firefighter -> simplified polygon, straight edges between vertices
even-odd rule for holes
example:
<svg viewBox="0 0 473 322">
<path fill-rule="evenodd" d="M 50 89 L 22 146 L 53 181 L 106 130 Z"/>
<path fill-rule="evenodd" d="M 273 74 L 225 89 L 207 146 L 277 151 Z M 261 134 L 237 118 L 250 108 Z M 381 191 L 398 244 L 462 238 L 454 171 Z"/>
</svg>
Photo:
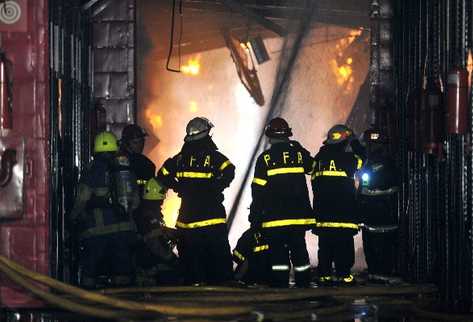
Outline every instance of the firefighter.
<svg viewBox="0 0 473 322">
<path fill-rule="evenodd" d="M 310 264 L 305 239 L 305 232 L 316 222 L 312 217 L 312 212 L 305 175 L 311 173 L 313 162 L 309 152 L 297 142 L 289 139 L 292 135 L 292 130 L 284 119 L 278 117 L 271 120 L 265 129 L 265 135 L 269 138 L 270 148 L 259 155 L 256 162 L 254 177 L 252 184 L 252 200 L 249 219 L 252 227 L 261 230 L 270 247 L 271 265 L 271 285 L 277 287 L 288 287 L 291 262 L 294 270 L 296 286 L 304 287 L 308 286 L 310 278 Z"/>
<path fill-rule="evenodd" d="M 173 246 L 177 237 L 174 229 L 166 227 L 160 210 L 166 195 L 167 188 L 154 178 L 150 178 L 145 184 L 143 198 L 138 208 L 134 211 L 133 215 L 136 225 L 138 233 L 144 245 L 136 250 L 137 272 L 137 284 L 140 286 L 154 286 L 157 284 L 174 284 L 179 283 L 179 274 L 178 261 L 176 256 L 173 252 Z"/>
<path fill-rule="evenodd" d="M 119 154 L 127 156 L 130 161 L 131 168 L 136 175 L 137 184 L 139 188 L 140 201 L 143 199 L 144 187 L 147 181 L 155 176 L 156 168 L 153 162 L 143 154 L 145 139 L 148 134 L 139 126 L 135 124 L 128 124 L 122 129 L 120 143 Z M 156 266 L 151 268 L 146 258 L 153 258 L 156 260 L 150 251 L 148 246 L 144 242 L 142 236 L 138 234 L 137 242 L 134 246 L 134 258 L 137 268 L 137 272 L 136 281 L 141 284 L 145 283 L 151 283 L 155 278 L 148 278 L 148 272 L 156 270 Z M 139 219 L 137 217 L 141 212 L 134 213 L 135 220 L 146 220 L 145 218 Z"/>
<path fill-rule="evenodd" d="M 334 282 L 332 274 L 332 263 L 334 263 L 336 279 L 344 284 L 350 284 L 354 282 L 354 278 L 350 272 L 354 262 L 354 236 L 358 230 L 356 210 L 356 203 L 355 174 L 362 166 L 363 160 L 353 152 L 348 152 L 351 141 L 357 141 L 356 137 L 351 129 L 344 125 L 339 124 L 332 127 L 328 132 L 327 138 L 315 158 L 315 164 L 312 176 L 313 204 L 316 221 L 316 227 L 313 231 L 318 237 L 318 263 L 319 283 L 324 284 Z M 359 141 L 352 145 L 359 146 Z"/>
<path fill-rule="evenodd" d="M 93 160 L 79 182 L 78 193 L 71 213 L 72 229 L 79 229 L 81 249 L 80 260 L 81 272 L 80 285 L 86 288 L 96 288 L 99 276 L 109 276 L 111 285 L 118 286 L 129 285 L 132 281 L 134 270 L 132 262 L 132 246 L 135 241 L 136 235 L 130 213 L 138 206 L 139 200 L 135 177 L 130 170 L 127 157 L 117 155 L 118 146 L 116 136 L 110 132 L 101 132 L 95 137 L 94 151 L 95 155 Z"/>
<path fill-rule="evenodd" d="M 120 154 L 125 154 L 129 158 L 131 167 L 137 178 L 137 182 L 140 187 L 140 195 L 142 198 L 143 188 L 147 180 L 155 176 L 156 171 L 156 167 L 152 161 L 143 154 L 143 151 L 145 143 L 145 139 L 148 134 L 139 126 L 135 124 L 129 124 L 123 128 L 120 141 Z"/>
<path fill-rule="evenodd" d="M 233 255 L 233 260 L 237 265 L 235 272 L 235 279 L 248 284 L 270 284 L 271 266 L 269 252 L 269 246 L 264 239 L 260 231 L 253 228 L 250 228 L 245 231 L 239 239 L 235 248 L 232 253 Z"/>
<path fill-rule="evenodd" d="M 398 186 L 398 175 L 394 160 L 390 157 L 387 147 L 388 140 L 384 133 L 375 128 L 370 128 L 363 133 L 363 141 L 367 148 L 367 161 L 363 167 L 361 173 L 361 183 L 359 191 L 359 200 L 361 219 L 364 224 L 362 234 L 365 257 L 368 267 L 369 279 L 375 279 L 379 276 L 381 280 L 387 275 L 391 275 L 395 269 L 394 264 L 396 251 L 398 218 L 395 209 Z"/>
<path fill-rule="evenodd" d="M 158 172 L 158 178 L 161 182 L 175 191 L 182 200 L 176 225 L 179 234 L 178 247 L 178 252 L 183 264 L 185 283 L 197 285 L 221 283 L 232 279 L 232 261 L 228 239 L 228 232 L 226 222 L 226 212 L 223 203 L 224 197 L 223 192 L 230 184 L 234 177 L 235 167 L 226 156 L 219 152 L 210 135 L 213 124 L 207 119 L 203 117 L 196 117 L 189 121 L 186 127 L 186 134 L 181 151 L 173 157 L 166 160 Z"/>
</svg>

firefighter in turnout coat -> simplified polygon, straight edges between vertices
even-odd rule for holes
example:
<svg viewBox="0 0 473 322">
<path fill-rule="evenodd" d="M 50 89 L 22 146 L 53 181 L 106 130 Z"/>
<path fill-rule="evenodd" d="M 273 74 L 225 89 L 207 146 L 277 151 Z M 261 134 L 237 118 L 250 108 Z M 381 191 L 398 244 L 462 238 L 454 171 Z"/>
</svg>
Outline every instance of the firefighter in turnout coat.
<svg viewBox="0 0 473 322">
<path fill-rule="evenodd" d="M 78 230 L 81 244 L 80 264 L 82 273 L 80 283 L 84 288 L 93 288 L 98 287 L 99 277 L 106 276 L 110 278 L 110 283 L 115 286 L 123 286 L 131 284 L 134 274 L 134 267 L 132 259 L 132 247 L 136 239 L 135 227 L 131 217 L 131 212 L 138 206 L 139 200 L 136 178 L 130 169 L 128 160 L 125 156 L 117 155 L 118 148 L 116 136 L 110 132 L 102 132 L 96 135 L 94 149 L 95 155 L 93 160 L 79 182 L 78 193 L 69 219 L 73 225 L 72 229 Z"/>
<path fill-rule="evenodd" d="M 319 237 L 318 252 L 319 267 L 318 265 L 319 280 L 323 283 L 332 282 L 332 263 L 335 263 L 336 277 L 343 283 L 351 284 L 354 280 L 350 272 L 354 262 L 354 241 L 353 236 L 357 233 L 358 229 L 356 214 L 356 192 L 354 176 L 358 169 L 362 167 L 362 159 L 352 152 L 347 152 L 351 140 L 355 140 L 353 132 L 344 125 L 336 125 L 329 130 L 327 139 L 315 158 L 315 165 L 312 177 L 312 186 L 314 198 L 313 206 L 316 219 L 316 227 L 313 232 Z M 360 145 L 353 143 L 354 147 Z"/>
<path fill-rule="evenodd" d="M 145 143 L 145 139 L 148 135 L 142 128 L 135 124 L 129 124 L 123 128 L 120 141 L 119 153 L 127 156 L 130 162 L 130 166 L 136 176 L 141 198 L 143 197 L 144 187 L 147 181 L 155 176 L 156 168 L 153 162 L 147 157 L 143 153 Z"/>
<path fill-rule="evenodd" d="M 270 282 L 271 270 L 269 251 L 269 246 L 264 239 L 261 233 L 257 230 L 250 228 L 244 232 L 237 242 L 237 244 L 232 253 L 234 262 L 238 265 L 235 270 L 235 279 L 250 284 L 254 283 L 259 284 L 267 284 Z"/>
<path fill-rule="evenodd" d="M 226 156 L 219 152 L 209 133 L 213 125 L 208 119 L 201 117 L 196 117 L 188 123 L 183 147 L 179 153 L 165 162 L 157 174 L 158 178 L 163 184 L 177 192 L 182 201 L 176 225 L 179 234 L 178 251 L 183 264 L 185 283 L 190 284 L 212 284 L 224 282 L 232 279 L 232 260 L 228 237 L 228 232 L 226 222 L 226 212 L 222 203 L 224 199 L 223 190 L 229 186 L 234 177 L 235 167 Z"/>
<path fill-rule="evenodd" d="M 312 173 L 313 161 L 309 152 L 296 141 L 288 140 L 292 135 L 292 131 L 287 122 L 281 118 L 273 118 L 265 129 L 265 134 L 269 139 L 271 147 L 265 151 L 257 158 L 252 186 L 252 203 L 250 209 L 249 221 L 253 227 L 260 229 L 269 245 L 271 258 L 272 286 L 281 287 L 288 287 L 291 262 L 294 270 L 296 285 L 303 287 L 309 285 L 310 275 L 310 264 L 305 239 L 305 233 L 314 223 L 305 175 Z"/>
<path fill-rule="evenodd" d="M 395 161 L 390 155 L 388 147 L 388 137 L 381 131 L 374 128 L 367 129 L 363 136 L 363 140 L 367 148 L 367 160 L 364 165 L 361 172 L 361 184 L 359 192 L 360 217 L 365 225 L 362 233 L 363 243 L 363 248 L 368 268 L 369 277 L 374 279 L 387 275 L 391 275 L 395 270 L 395 259 L 397 255 L 398 223 L 398 218 L 396 209 L 398 186 L 398 172 Z"/>
</svg>

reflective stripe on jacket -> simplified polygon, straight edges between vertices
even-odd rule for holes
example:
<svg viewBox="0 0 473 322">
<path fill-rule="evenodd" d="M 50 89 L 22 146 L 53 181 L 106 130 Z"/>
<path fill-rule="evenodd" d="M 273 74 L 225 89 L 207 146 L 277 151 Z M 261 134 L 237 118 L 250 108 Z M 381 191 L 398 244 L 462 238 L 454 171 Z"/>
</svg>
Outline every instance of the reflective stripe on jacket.
<svg viewBox="0 0 473 322">
<path fill-rule="evenodd" d="M 183 147 L 180 153 L 166 160 L 158 172 L 157 179 L 165 185 L 176 191 L 181 199 L 181 205 L 179 212 L 177 227 L 185 229 L 197 228 L 215 224 L 214 221 L 218 224 L 225 223 L 226 213 L 222 203 L 224 199 L 223 190 L 229 186 L 234 177 L 235 167 L 228 158 L 218 151 L 210 137 L 201 140 L 186 142 Z"/>
<path fill-rule="evenodd" d="M 326 145 L 322 146 L 319 152 L 315 157 L 315 165 L 312 177 L 313 201 L 315 217 L 317 222 L 316 226 L 318 231 L 339 229 L 357 231 L 358 227 L 356 223 L 358 221 L 355 182 L 354 178 L 355 174 L 361 167 L 363 162 L 357 155 L 352 152 L 345 152 L 346 145 L 339 142 L 339 144 Z"/>
<path fill-rule="evenodd" d="M 216 225 L 221 224 L 225 224 L 227 219 L 223 218 L 215 218 L 213 219 L 206 220 L 195 222 L 185 223 L 178 221 L 176 223 L 176 227 L 180 228 L 189 229 L 199 228 L 203 227 Z"/>
<path fill-rule="evenodd" d="M 303 226 L 313 224 L 312 213 L 306 180 L 306 175 L 311 175 L 313 168 L 313 161 L 309 152 L 305 149 L 296 141 L 287 141 L 272 144 L 270 148 L 259 155 L 256 162 L 254 176 L 252 183 L 252 203 L 250 207 L 250 221 L 262 226 L 263 228 Z"/>
</svg>

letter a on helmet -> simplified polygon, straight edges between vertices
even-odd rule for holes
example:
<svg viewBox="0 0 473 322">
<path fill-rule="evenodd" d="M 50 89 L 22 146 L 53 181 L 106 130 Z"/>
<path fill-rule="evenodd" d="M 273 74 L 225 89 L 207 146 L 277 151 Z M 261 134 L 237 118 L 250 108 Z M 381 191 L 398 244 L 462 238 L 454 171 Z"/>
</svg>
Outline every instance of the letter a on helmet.
<svg viewBox="0 0 473 322">
<path fill-rule="evenodd" d="M 330 129 L 327 134 L 327 138 L 324 142 L 324 144 L 336 144 L 344 141 L 349 138 L 352 134 L 352 130 L 348 127 L 345 125 L 341 124 L 337 124 Z"/>
</svg>

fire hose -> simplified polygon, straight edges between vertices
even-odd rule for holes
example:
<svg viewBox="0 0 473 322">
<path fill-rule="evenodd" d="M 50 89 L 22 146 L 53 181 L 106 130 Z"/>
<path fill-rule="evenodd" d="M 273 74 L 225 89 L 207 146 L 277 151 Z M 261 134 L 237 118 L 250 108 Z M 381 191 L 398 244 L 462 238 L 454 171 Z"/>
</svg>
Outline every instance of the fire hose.
<svg viewBox="0 0 473 322">
<path fill-rule="evenodd" d="M 123 312 L 109 310 L 96 308 L 80 304 L 74 302 L 60 297 L 43 290 L 37 286 L 31 283 L 16 272 L 1 262 L 0 265 L 0 269 L 7 277 L 46 302 L 67 310 L 86 315 L 109 319 L 116 319 L 124 316 Z"/>
<path fill-rule="evenodd" d="M 221 294 L 211 297 L 201 294 L 192 298 L 192 301 L 196 302 L 200 301 L 205 302 L 232 302 L 243 303 L 247 302 L 256 303 L 303 300 L 318 298 L 345 296 L 378 296 L 391 295 L 422 294 L 433 293 L 437 292 L 437 288 L 432 285 L 423 285 L 419 286 L 385 287 L 370 286 L 357 288 L 336 287 L 298 288 L 297 291 L 289 288 L 253 289 L 229 289 L 232 293 L 237 292 L 242 296 L 235 296 L 235 294 L 225 295 Z M 107 294 L 121 294 L 144 293 L 166 294 L 182 292 L 183 288 L 177 287 L 152 287 L 150 288 L 133 288 L 109 289 L 101 291 Z M 229 288 L 210 288 L 210 291 L 219 292 L 225 291 Z M 193 292 L 203 292 L 198 288 L 187 290 Z M 172 301 L 176 301 L 177 298 L 172 297 L 167 298 Z"/>
<path fill-rule="evenodd" d="M 75 296 L 81 299 L 110 306 L 133 311 L 158 313 L 168 315 L 191 316 L 225 316 L 246 314 L 251 312 L 251 308 L 239 306 L 222 306 L 209 308 L 181 305 L 163 305 L 123 300 L 97 293 L 84 290 L 80 288 L 60 282 L 48 276 L 31 271 L 0 255 L 0 271 L 19 284 L 29 290 L 34 294 L 48 302 L 73 311 L 90 315 L 95 315 L 107 318 L 115 318 L 115 312 L 107 310 L 103 312 L 95 311 L 84 311 L 82 305 L 70 302 L 69 300 L 58 301 L 59 297 L 53 295 L 39 289 L 24 279 L 25 277 L 55 289 Z M 123 317 L 123 313 L 120 313 L 119 317 Z"/>
<path fill-rule="evenodd" d="M 0 256 L 0 270 L 12 280 L 47 302 L 58 306 L 64 309 L 82 314 L 111 319 L 130 317 L 142 318 L 148 317 L 152 314 L 161 314 L 179 316 L 201 316 L 212 317 L 260 313 L 245 306 L 229 306 L 215 305 L 210 308 L 203 308 L 196 305 L 183 304 L 183 298 L 160 298 L 161 301 L 180 301 L 180 306 L 138 302 L 119 299 L 105 294 L 121 294 L 144 293 L 169 294 L 186 292 L 193 293 L 206 293 L 230 292 L 234 294 L 226 295 L 221 294 L 210 296 L 200 294 L 191 298 L 193 303 L 199 302 L 208 304 L 217 302 L 256 303 L 287 301 L 344 296 L 394 295 L 428 293 L 436 292 L 436 288 L 432 286 L 412 286 L 392 288 L 367 287 L 359 288 L 329 288 L 299 289 L 295 292 L 290 289 L 247 289 L 227 287 L 162 287 L 111 289 L 100 291 L 101 293 L 87 291 L 58 281 L 48 276 L 31 271 L 4 257 Z M 87 305 L 77 303 L 64 297 L 52 294 L 29 282 L 29 279 L 65 293 L 90 302 L 108 305 L 118 309 L 116 310 L 92 307 Z M 317 309 L 315 313 L 322 314 L 326 309 Z M 236 292 L 240 296 L 235 296 Z"/>
</svg>

